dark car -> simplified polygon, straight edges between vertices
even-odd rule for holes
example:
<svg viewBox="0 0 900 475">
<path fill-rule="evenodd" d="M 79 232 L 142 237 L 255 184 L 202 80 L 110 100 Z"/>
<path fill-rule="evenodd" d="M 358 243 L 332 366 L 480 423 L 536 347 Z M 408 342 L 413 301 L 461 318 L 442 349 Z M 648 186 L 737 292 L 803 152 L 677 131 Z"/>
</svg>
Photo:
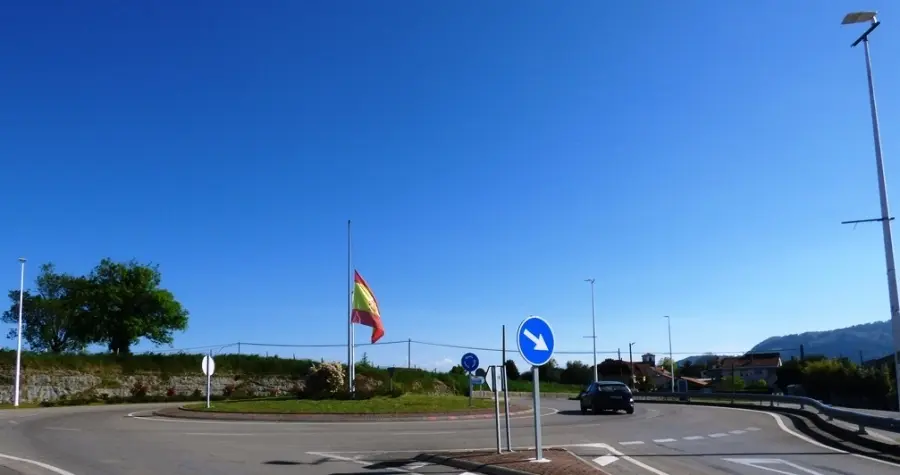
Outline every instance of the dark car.
<svg viewBox="0 0 900 475">
<path fill-rule="evenodd" d="M 598 381 L 590 385 L 580 396 L 580 407 L 582 414 L 586 414 L 590 410 L 596 414 L 606 410 L 610 410 L 614 411 L 623 410 L 629 414 L 633 414 L 634 410 L 634 404 L 632 392 L 626 384 L 616 381 Z"/>
</svg>

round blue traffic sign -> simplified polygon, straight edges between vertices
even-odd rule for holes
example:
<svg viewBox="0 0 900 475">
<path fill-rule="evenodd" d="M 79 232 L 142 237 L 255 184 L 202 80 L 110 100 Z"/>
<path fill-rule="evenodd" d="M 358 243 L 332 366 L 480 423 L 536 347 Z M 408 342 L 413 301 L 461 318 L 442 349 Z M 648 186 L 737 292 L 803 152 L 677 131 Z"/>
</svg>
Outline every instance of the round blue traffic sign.
<svg viewBox="0 0 900 475">
<path fill-rule="evenodd" d="M 554 336 L 550 325 L 542 318 L 535 316 L 531 316 L 522 321 L 518 329 L 517 336 L 517 341 L 519 352 L 523 359 L 532 366 L 541 366 L 547 363 L 552 358 L 555 344 Z"/>
<path fill-rule="evenodd" d="M 471 373 L 477 370 L 479 366 L 479 360 L 477 356 L 473 353 L 467 353 L 463 355 L 461 361 L 461 365 L 463 369 L 467 372 Z"/>
</svg>

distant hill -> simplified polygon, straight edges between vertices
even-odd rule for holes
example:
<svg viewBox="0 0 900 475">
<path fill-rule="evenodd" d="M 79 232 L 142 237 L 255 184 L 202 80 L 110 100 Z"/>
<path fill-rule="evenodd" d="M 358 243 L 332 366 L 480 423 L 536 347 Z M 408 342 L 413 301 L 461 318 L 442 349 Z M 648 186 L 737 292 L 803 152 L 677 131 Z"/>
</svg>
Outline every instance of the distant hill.
<svg viewBox="0 0 900 475">
<path fill-rule="evenodd" d="M 753 347 L 750 352 L 777 351 L 781 352 L 783 359 L 787 360 L 794 356 L 799 357 L 799 348 L 802 343 L 806 355 L 823 355 L 829 357 L 847 357 L 859 363 L 861 351 L 863 361 L 880 358 L 893 352 L 890 320 L 857 325 L 849 327 L 826 331 L 808 332 L 783 336 L 770 337 Z"/>
</svg>

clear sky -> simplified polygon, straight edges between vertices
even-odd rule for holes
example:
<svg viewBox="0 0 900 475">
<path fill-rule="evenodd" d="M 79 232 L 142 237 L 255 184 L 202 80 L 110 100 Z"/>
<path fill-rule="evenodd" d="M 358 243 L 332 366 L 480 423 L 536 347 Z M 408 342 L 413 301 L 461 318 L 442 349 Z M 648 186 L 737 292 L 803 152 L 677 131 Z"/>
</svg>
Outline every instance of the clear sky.
<svg viewBox="0 0 900 475">
<path fill-rule="evenodd" d="M 558 350 L 589 351 L 591 300 L 586 278 L 595 277 L 598 349 L 667 352 L 666 315 L 671 315 L 675 353 L 739 352 L 772 335 L 834 328 L 889 318 L 880 225 L 841 226 L 839 221 L 879 216 L 863 51 L 848 46 L 866 27 L 839 25 L 846 11 L 877 8 L 883 23 L 871 40 L 889 185 L 900 183 L 897 138 L 900 114 L 900 7 L 889 1 L 805 2 L 649 2 L 173 1 L 21 2 L 5 5 L 0 35 L 0 123 L 7 224 L 0 241 L 7 262 L 2 285 L 18 287 L 18 256 L 29 258 L 29 282 L 39 263 L 53 261 L 63 271 L 85 273 L 102 257 L 159 263 L 166 286 L 192 311 L 189 331 L 176 336 L 175 348 L 242 342 L 274 344 L 342 344 L 346 342 L 347 219 L 353 219 L 353 261 L 380 300 L 387 341 L 412 340 L 497 348 L 503 323 L 510 334 L 528 313 L 546 317 L 556 330 Z M 414 344 L 413 365 L 446 368 L 464 351 Z M 345 348 L 245 347 L 241 350 L 330 359 L 344 358 Z M 406 364 L 406 344 L 365 349 L 376 364 Z"/>
</svg>

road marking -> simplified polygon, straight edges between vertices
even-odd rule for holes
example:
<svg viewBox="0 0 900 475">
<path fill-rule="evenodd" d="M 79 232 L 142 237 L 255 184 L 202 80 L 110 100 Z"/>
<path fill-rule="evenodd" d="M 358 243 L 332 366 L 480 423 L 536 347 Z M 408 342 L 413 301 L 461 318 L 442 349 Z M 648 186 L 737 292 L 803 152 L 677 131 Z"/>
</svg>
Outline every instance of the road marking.
<svg viewBox="0 0 900 475">
<path fill-rule="evenodd" d="M 411 471 L 414 471 L 424 467 L 431 464 L 424 462 L 415 462 L 413 463 L 407 464 L 402 467 L 403 469 Z"/>
<path fill-rule="evenodd" d="M 642 441 L 626 441 L 624 442 L 619 442 L 619 444 L 624 446 L 637 445 L 641 445 L 645 443 Z"/>
<path fill-rule="evenodd" d="M 685 440 L 699 440 L 704 439 L 704 436 L 688 436 L 683 438 Z"/>
<path fill-rule="evenodd" d="M 714 434 L 709 434 L 709 437 L 712 438 L 719 438 L 728 436 L 728 434 L 724 433 L 712 433 Z"/>
<path fill-rule="evenodd" d="M 372 465 L 378 463 L 369 461 L 361 460 L 355 458 L 339 456 L 332 453 L 314 452 L 307 452 L 307 454 L 320 457 L 327 458 L 340 461 L 353 463 L 361 465 Z M 379 470 L 395 473 L 404 473 L 412 475 L 423 475 L 419 473 L 400 467 L 383 467 Z"/>
<path fill-rule="evenodd" d="M 667 438 L 663 439 L 654 439 L 653 442 L 656 443 L 666 443 L 675 442 L 678 440 L 671 438 Z"/>
<path fill-rule="evenodd" d="M 47 430 L 60 431 L 64 431 L 81 432 L 80 428 L 59 427 L 46 427 Z"/>
<path fill-rule="evenodd" d="M 17 425 L 20 423 L 14 420 L 9 420 L 8 423 L 10 424 Z"/>
<path fill-rule="evenodd" d="M 579 446 L 602 448 L 607 450 L 612 454 L 617 456 L 622 459 L 656 475 L 669 475 L 669 474 L 628 456 L 609 445 L 604 443 L 596 443 L 592 444 L 583 444 Z"/>
<path fill-rule="evenodd" d="M 618 460 L 618 457 L 611 455 L 606 455 L 594 458 L 592 461 L 602 467 L 604 467 Z"/>
<path fill-rule="evenodd" d="M 780 415 L 775 413 L 759 410 L 718 406 L 703 406 L 705 407 L 736 411 L 741 411 L 768 415 L 775 420 L 779 428 L 786 433 L 815 446 L 829 450 L 838 453 L 847 454 L 849 452 L 820 443 L 805 436 L 797 433 L 788 428 Z M 859 454 L 848 454 L 856 457 L 878 463 L 900 468 L 900 464 L 879 459 Z M 753 431 L 758 431 L 762 429 L 750 427 L 746 430 Z"/>
<path fill-rule="evenodd" d="M 258 436 L 262 434 L 246 433 L 228 433 L 206 432 L 188 432 L 183 435 L 198 436 Z M 299 435 L 299 433 L 290 433 L 290 435 Z M 285 435 L 280 433 L 277 435 Z"/>
<path fill-rule="evenodd" d="M 739 464 L 756 468 L 762 470 L 785 475 L 802 475 L 795 472 L 768 467 L 765 465 L 781 465 L 791 467 L 804 473 L 812 475 L 825 475 L 820 472 L 812 470 L 782 459 L 766 459 L 744 458 L 724 458 L 723 460 L 733 463 Z"/>
<path fill-rule="evenodd" d="M 748 431 L 742 430 L 731 430 L 733 431 L 729 431 L 729 433 L 737 435 L 743 434 L 747 432 Z"/>
<path fill-rule="evenodd" d="M 58 475 L 76 475 L 71 472 L 65 470 L 45 463 L 29 459 L 22 458 L 10 455 L 0 454 L 0 458 L 6 459 L 33 465 L 42 468 Z"/>
</svg>

